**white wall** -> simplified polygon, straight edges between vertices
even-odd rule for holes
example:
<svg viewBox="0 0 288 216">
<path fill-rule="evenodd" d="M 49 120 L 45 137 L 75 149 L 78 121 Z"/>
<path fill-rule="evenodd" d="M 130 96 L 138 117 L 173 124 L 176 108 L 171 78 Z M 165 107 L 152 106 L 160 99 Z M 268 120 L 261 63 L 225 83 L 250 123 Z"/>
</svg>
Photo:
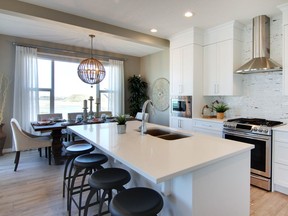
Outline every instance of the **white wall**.
<svg viewBox="0 0 288 216">
<path fill-rule="evenodd" d="M 210 102 L 216 99 L 223 101 L 228 104 L 231 109 L 224 114 L 228 118 L 232 118 L 241 116 L 244 117 L 253 117 L 264 118 L 274 120 L 280 120 L 288 123 L 288 96 L 282 96 L 282 72 L 267 72 L 269 73 L 247 74 L 243 75 L 243 95 L 238 97 L 207 97 L 206 100 Z M 282 65 L 282 15 L 280 14 L 270 18 L 270 58 L 271 58 Z M 245 27 L 244 32 L 244 41 L 242 53 L 242 63 L 244 63 L 251 59 L 252 51 L 252 23 Z"/>
<path fill-rule="evenodd" d="M 168 80 L 169 82 L 169 49 L 141 58 L 141 75 L 148 84 L 148 95 L 151 99 L 152 91 L 152 87 L 155 81 L 160 78 L 164 78 Z M 168 109 L 164 111 L 160 111 L 154 108 L 154 112 L 151 112 L 151 109 L 147 109 L 149 110 L 149 122 L 150 122 L 162 125 L 169 126 L 169 107 Z"/>
</svg>

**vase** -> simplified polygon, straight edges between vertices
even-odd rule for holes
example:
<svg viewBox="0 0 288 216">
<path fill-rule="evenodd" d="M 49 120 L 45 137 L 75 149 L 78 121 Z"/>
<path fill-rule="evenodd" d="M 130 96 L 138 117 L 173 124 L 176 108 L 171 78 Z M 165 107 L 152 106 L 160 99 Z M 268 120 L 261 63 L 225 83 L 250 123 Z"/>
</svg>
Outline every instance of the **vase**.
<svg viewBox="0 0 288 216">
<path fill-rule="evenodd" d="M 126 133 L 126 124 L 124 125 L 117 125 L 117 130 L 118 134 L 122 134 Z"/>
<path fill-rule="evenodd" d="M 4 155 L 3 154 L 3 150 L 5 143 L 6 139 L 6 135 L 3 131 L 4 124 L 0 124 L 0 156 Z"/>
<path fill-rule="evenodd" d="M 217 119 L 223 119 L 224 117 L 224 113 L 222 112 L 223 113 L 218 112 L 216 113 Z"/>
</svg>

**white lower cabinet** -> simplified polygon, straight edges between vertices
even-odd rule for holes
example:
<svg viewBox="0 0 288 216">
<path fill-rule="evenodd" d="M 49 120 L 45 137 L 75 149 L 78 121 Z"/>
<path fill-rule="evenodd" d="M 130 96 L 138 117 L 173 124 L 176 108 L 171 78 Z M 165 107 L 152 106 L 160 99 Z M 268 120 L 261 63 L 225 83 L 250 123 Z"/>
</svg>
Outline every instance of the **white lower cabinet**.
<svg viewBox="0 0 288 216">
<path fill-rule="evenodd" d="M 273 158 L 273 187 L 276 192 L 277 191 L 287 194 L 288 194 L 288 131 L 274 131 L 273 142 L 273 153 L 274 151 Z"/>
<path fill-rule="evenodd" d="M 210 135 L 217 137 L 222 137 L 223 126 L 223 122 L 222 121 L 205 119 L 193 119 L 193 131 Z"/>
<path fill-rule="evenodd" d="M 193 126 L 192 119 L 187 118 L 175 117 L 170 117 L 170 127 L 178 129 L 189 130 L 187 131 L 192 131 Z"/>
</svg>

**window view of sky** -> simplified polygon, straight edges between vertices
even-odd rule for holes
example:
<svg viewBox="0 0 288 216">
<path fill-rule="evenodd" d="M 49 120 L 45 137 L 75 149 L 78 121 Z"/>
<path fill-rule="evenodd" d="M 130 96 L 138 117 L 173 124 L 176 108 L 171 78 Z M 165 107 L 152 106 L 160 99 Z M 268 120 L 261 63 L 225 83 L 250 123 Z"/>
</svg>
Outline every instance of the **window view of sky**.
<svg viewBox="0 0 288 216">
<path fill-rule="evenodd" d="M 69 112 L 83 112 L 83 99 L 88 99 L 91 95 L 94 99 L 92 105 L 93 111 L 95 111 L 96 85 L 91 86 L 91 85 L 83 82 L 78 76 L 77 70 L 79 63 L 68 62 L 60 61 L 54 61 L 54 80 L 55 98 L 54 113 L 63 113 L 64 115 Z M 38 59 L 39 87 L 41 89 L 52 89 L 52 67 L 51 60 L 47 59 Z M 50 92 L 40 91 L 40 113 L 50 113 Z M 109 85 L 108 74 L 100 84 L 101 90 L 107 90 Z M 107 103 L 108 105 L 107 97 L 104 97 L 101 100 L 101 110 L 107 110 Z M 88 100 L 88 106 L 90 109 L 90 104 Z M 106 94 L 101 94 L 103 96 Z"/>
</svg>

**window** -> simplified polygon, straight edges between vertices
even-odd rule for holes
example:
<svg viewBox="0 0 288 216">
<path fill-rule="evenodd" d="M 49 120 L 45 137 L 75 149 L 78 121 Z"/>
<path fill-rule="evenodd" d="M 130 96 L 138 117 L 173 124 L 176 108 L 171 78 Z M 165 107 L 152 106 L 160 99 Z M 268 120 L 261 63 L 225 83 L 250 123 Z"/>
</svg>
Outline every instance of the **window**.
<svg viewBox="0 0 288 216">
<path fill-rule="evenodd" d="M 94 113 L 96 109 L 95 101 L 96 103 L 96 86 L 91 87 L 91 85 L 82 82 L 78 76 L 77 70 L 80 60 L 76 61 L 69 61 L 40 57 L 38 60 L 38 73 L 39 95 L 39 113 L 63 113 L 63 118 L 67 118 L 67 113 L 72 112 L 83 112 L 83 100 L 87 98 L 87 101 L 91 95 L 94 99 L 91 106 Z M 109 107 L 109 100 L 113 93 L 110 80 L 111 76 L 109 72 L 109 62 L 102 62 L 106 70 L 106 77 L 99 85 L 101 106 L 99 111 L 113 111 Z M 90 103 L 88 100 L 88 112 L 90 111 Z"/>
</svg>

